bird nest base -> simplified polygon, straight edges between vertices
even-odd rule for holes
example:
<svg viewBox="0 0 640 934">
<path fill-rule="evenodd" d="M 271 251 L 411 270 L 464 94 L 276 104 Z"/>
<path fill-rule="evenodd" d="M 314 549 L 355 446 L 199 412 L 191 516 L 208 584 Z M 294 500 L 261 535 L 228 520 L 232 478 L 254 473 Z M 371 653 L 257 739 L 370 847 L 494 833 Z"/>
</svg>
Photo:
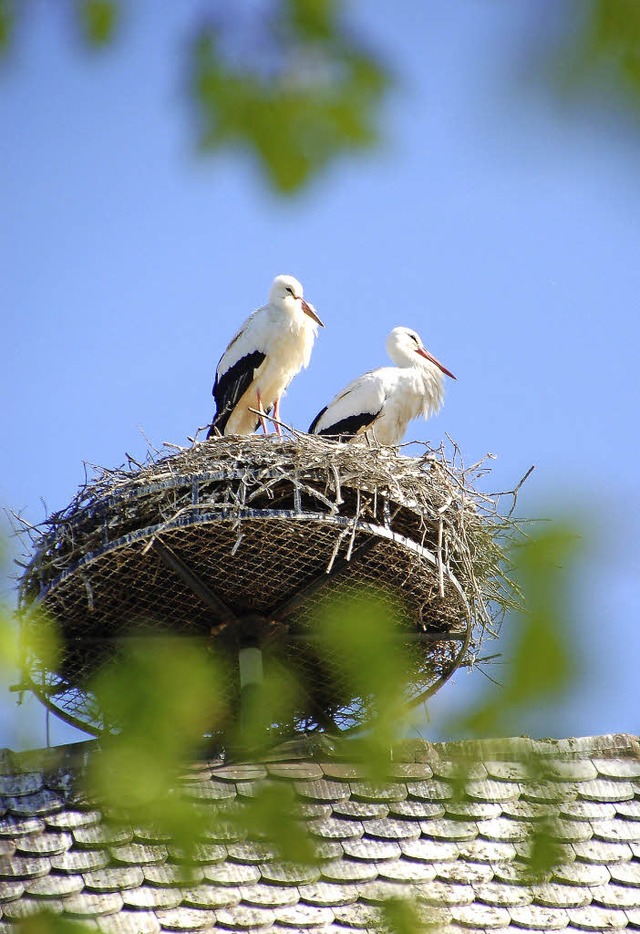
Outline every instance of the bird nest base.
<svg viewBox="0 0 640 934">
<path fill-rule="evenodd" d="M 46 670 L 33 652 L 26 662 L 25 680 L 48 706 L 68 721 L 96 734 L 105 728 L 91 692 L 91 679 L 102 664 L 116 657 L 133 626 L 138 634 L 169 633 L 195 637 L 227 651 L 252 643 L 264 647 L 265 664 L 287 664 L 305 685 L 305 698 L 289 727 L 350 729 L 361 724 L 372 701 L 336 684 L 314 650 L 313 633 L 319 605 L 331 597 L 337 613 L 341 597 L 372 587 L 393 605 L 399 639 L 408 644 L 412 666 L 407 675 L 407 701 L 415 704 L 427 697 L 460 666 L 474 663 L 485 635 L 495 635 L 514 594 L 506 573 L 505 547 L 516 526 L 500 509 L 501 496 L 479 493 L 475 483 L 489 470 L 485 461 L 465 469 L 457 448 L 419 446 L 419 456 L 403 456 L 396 450 L 361 441 L 341 443 L 298 433 L 284 440 L 276 435 L 220 438 L 149 455 L 147 463 L 110 470 L 94 468 L 95 476 L 81 488 L 72 503 L 30 532 L 29 559 L 19 587 L 24 627 L 36 625 L 35 605 L 58 624 L 64 648 L 56 671 Z"/>
</svg>

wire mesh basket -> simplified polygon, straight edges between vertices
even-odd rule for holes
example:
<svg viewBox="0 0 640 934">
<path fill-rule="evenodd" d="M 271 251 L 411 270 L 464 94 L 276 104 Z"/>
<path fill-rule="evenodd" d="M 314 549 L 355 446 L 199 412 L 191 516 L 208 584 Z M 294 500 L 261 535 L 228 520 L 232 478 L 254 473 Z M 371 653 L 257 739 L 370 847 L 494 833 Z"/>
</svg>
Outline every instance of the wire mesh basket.
<svg viewBox="0 0 640 934">
<path fill-rule="evenodd" d="M 492 499 L 476 494 L 465 471 L 448 461 L 442 449 L 425 448 L 421 458 L 399 456 L 395 450 L 299 435 L 295 440 L 257 437 L 213 439 L 131 469 L 103 470 L 82 489 L 67 509 L 50 517 L 33 540 L 33 553 L 21 582 L 21 603 L 25 628 L 38 618 L 29 612 L 35 605 L 57 622 L 64 647 L 55 671 L 47 670 L 33 651 L 26 662 L 25 680 L 45 704 L 67 721 L 97 735 L 106 727 L 89 685 L 102 664 L 116 658 L 133 627 L 137 634 L 171 633 L 195 638 L 234 657 L 234 650 L 249 638 L 261 643 L 266 667 L 286 665 L 306 688 L 289 728 L 350 730 L 360 726 L 370 702 L 336 680 L 314 648 L 314 623 L 320 603 L 374 586 L 394 607 L 399 639 L 408 644 L 412 662 L 408 675 L 407 702 L 417 704 L 448 679 L 457 667 L 474 659 L 484 632 L 495 633 L 508 594 L 499 539 L 503 526 Z"/>
</svg>

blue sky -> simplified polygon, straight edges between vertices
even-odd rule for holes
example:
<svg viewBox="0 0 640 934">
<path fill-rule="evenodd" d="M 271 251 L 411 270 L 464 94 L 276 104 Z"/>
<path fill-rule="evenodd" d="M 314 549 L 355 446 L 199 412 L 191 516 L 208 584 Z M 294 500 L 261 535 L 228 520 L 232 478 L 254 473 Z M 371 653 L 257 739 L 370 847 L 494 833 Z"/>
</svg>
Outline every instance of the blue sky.
<svg viewBox="0 0 640 934">
<path fill-rule="evenodd" d="M 508 490 L 532 464 L 537 465 L 518 502 L 523 515 L 579 514 L 591 533 L 573 588 L 576 609 L 575 646 L 586 676 L 561 706 L 526 717 L 521 730 L 562 736 L 638 730 L 637 661 L 640 645 L 638 442 L 638 347 L 640 135 L 611 100 L 588 104 L 548 95 L 527 68 L 531 34 L 550 41 L 557 21 L 557 0 L 435 1 L 408 5 L 402 15 L 387 4 L 353 3 L 353 23 L 388 60 L 397 79 L 383 114 L 384 143 L 376 151 L 337 163 L 300 197 L 284 202 L 269 192 L 249 159 L 236 153 L 207 158 L 197 155 L 181 57 L 199 3 L 161 4 L 140 0 L 130 9 L 116 46 L 99 56 L 76 44 L 69 22 L 52 3 L 36 2 L 9 61 L 0 68 L 0 125 L 2 129 L 0 264 L 3 315 L 2 428 L 5 450 L 0 478 L 0 502 L 34 521 L 67 504 L 83 477 L 83 460 L 111 467 L 146 450 L 146 439 L 181 443 L 212 416 L 211 384 L 215 363 L 242 319 L 264 301 L 274 274 L 296 274 L 328 327 L 319 336 L 310 368 L 296 379 L 283 403 L 283 419 L 301 428 L 346 381 L 366 369 L 385 363 L 384 336 L 397 323 L 414 327 L 459 381 L 448 384 L 444 411 L 433 421 L 414 424 L 410 436 L 438 442 L 446 432 L 456 439 L 469 464 L 488 451 L 497 455 L 490 487 Z M 19 709 L 6 692 L 0 710 L 0 745 L 42 744 L 45 717 L 33 704 Z M 484 677 L 460 672 L 432 704 L 426 736 L 437 736 L 442 717 L 487 687 Z M 71 739 L 68 728 L 51 724 L 54 743 Z"/>
</svg>

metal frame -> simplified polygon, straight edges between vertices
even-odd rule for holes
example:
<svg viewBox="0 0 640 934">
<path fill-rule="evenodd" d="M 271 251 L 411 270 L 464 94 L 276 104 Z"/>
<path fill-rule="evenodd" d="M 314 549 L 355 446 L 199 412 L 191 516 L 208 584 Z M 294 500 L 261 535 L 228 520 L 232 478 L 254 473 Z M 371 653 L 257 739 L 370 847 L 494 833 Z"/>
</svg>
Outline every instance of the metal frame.
<svg viewBox="0 0 640 934">
<path fill-rule="evenodd" d="M 232 471 L 190 478 L 196 501 L 192 512 L 172 520 L 129 533 L 86 555 L 52 581 L 41 593 L 40 601 L 65 579 L 103 555 L 144 540 L 161 562 L 180 578 L 210 610 L 221 629 L 230 625 L 237 629 L 239 648 L 247 638 L 263 642 L 265 624 L 269 621 L 281 622 L 337 575 L 350 569 L 381 541 L 392 541 L 403 546 L 436 568 L 439 562 L 431 552 L 414 541 L 391 530 L 390 526 L 355 520 L 350 517 L 298 510 L 232 509 L 209 513 L 198 503 L 197 490 L 201 483 L 218 479 L 230 479 Z M 316 574 L 303 588 L 263 614 L 248 614 L 239 618 L 219 597 L 175 552 L 162 538 L 163 534 L 177 529 L 212 524 L 221 521 L 271 518 L 285 520 L 321 523 L 341 528 L 352 528 L 354 533 L 369 533 L 369 537 L 354 548 L 348 559 L 344 556 L 335 560 L 329 573 Z M 458 593 L 466 609 L 465 631 L 453 633 L 420 633 L 408 632 L 399 636 L 400 641 L 431 643 L 460 641 L 461 646 L 450 666 L 429 688 L 407 702 L 410 707 L 416 706 L 435 694 L 460 666 L 469 648 L 472 632 L 472 620 L 469 606 L 461 586 L 450 570 L 444 567 L 444 575 Z M 105 731 L 89 725 L 53 703 L 50 692 L 29 678 L 23 680 L 23 686 L 32 690 L 45 706 L 67 723 L 96 736 Z M 332 719 L 325 718 L 324 728 L 344 734 L 356 732 L 363 727 L 359 725 L 342 730 Z M 308 634 L 287 633 L 285 625 L 279 637 L 312 641 Z M 178 486 L 180 478 L 176 477 L 155 485 L 161 487 Z M 144 487 L 126 498 L 133 499 L 148 492 L 151 487 Z M 87 642 L 102 641 L 112 643 L 119 640 L 88 637 Z M 97 518 L 107 511 L 107 504 L 92 513 Z M 70 685 L 69 690 L 82 691 Z M 245 473 L 238 470 L 238 477 Z"/>
</svg>

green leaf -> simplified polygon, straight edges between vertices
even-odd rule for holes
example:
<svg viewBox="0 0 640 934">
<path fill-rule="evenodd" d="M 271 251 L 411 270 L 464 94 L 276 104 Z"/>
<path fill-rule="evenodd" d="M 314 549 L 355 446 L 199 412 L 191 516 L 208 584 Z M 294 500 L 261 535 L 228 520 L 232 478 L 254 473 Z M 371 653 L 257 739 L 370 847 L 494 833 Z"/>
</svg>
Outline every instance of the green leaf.
<svg viewBox="0 0 640 934">
<path fill-rule="evenodd" d="M 111 730 L 103 735 L 99 753 L 92 758 L 87 777 L 87 789 L 90 795 L 97 797 L 118 820 L 134 820 L 151 825 L 170 835 L 177 845 L 188 851 L 195 845 L 203 828 L 203 817 L 199 809 L 175 793 L 179 777 L 201 750 L 206 732 L 220 723 L 225 714 L 222 692 L 225 676 L 220 666 L 200 646 L 176 637 L 155 638 L 147 635 L 131 642 L 128 651 L 100 672 L 90 687 Z"/>
<path fill-rule="evenodd" d="M 286 0 L 283 6 L 284 17 L 297 35 L 307 38 L 331 40 L 336 30 L 335 19 L 337 5 L 335 0 Z"/>
<path fill-rule="evenodd" d="M 516 643 L 506 697 L 507 703 L 524 706 L 534 701 L 550 701 L 560 698 L 577 675 L 571 623 L 572 616 L 569 595 L 569 571 L 578 551 L 581 539 L 578 530 L 556 523 L 517 548 L 514 561 L 518 569 L 526 608 L 517 620 L 520 630 Z"/>
<path fill-rule="evenodd" d="M 522 607 L 509 615 L 507 623 L 512 629 L 509 664 L 501 672 L 503 683 L 500 689 L 488 691 L 485 699 L 452 721 L 448 728 L 454 735 L 467 734 L 486 736 L 508 735 L 520 731 L 520 716 L 534 706 L 542 706 L 558 700 L 566 693 L 578 674 L 579 664 L 576 658 L 573 614 L 570 596 L 571 572 L 582 542 L 580 528 L 570 523 L 555 522 L 513 549 L 512 559 L 522 593 Z"/>
<path fill-rule="evenodd" d="M 339 22 L 333 0 L 280 0 L 278 13 L 259 36 L 262 68 L 248 60 L 237 61 L 224 55 L 224 29 L 204 28 L 197 36 L 193 47 L 191 84 L 198 107 L 199 135 L 202 150 L 240 149 L 256 159 L 275 190 L 289 195 L 303 188 L 339 155 L 372 145 L 377 139 L 376 112 L 390 80 L 378 60 L 361 48 Z"/>
<path fill-rule="evenodd" d="M 14 5 L 12 0 L 0 0 L 0 55 L 4 54 L 8 49 L 12 38 L 15 18 Z"/>
<path fill-rule="evenodd" d="M 406 899 L 392 897 L 385 900 L 380 911 L 381 917 L 381 925 L 380 930 L 389 934 L 429 934 L 429 932 L 446 931 L 447 927 L 445 912 L 441 910 L 427 909 Z"/>
<path fill-rule="evenodd" d="M 575 12 L 568 23 L 567 40 L 556 55 L 559 75 L 564 85 L 599 89 L 623 99 L 637 112 L 640 105 L 640 6 L 636 0 L 591 0 L 575 6 Z"/>
<path fill-rule="evenodd" d="M 554 868 L 561 864 L 565 858 L 562 852 L 562 848 L 553 832 L 553 825 L 549 821 L 533 825 L 526 843 L 527 854 L 524 861 L 523 881 L 537 881 L 547 879 Z"/>
<path fill-rule="evenodd" d="M 311 865 L 317 863 L 317 858 L 310 834 L 300 811 L 300 807 L 293 788 L 289 783 L 271 781 L 258 786 L 255 795 L 245 800 L 239 808 L 228 815 L 229 821 L 250 839 L 264 842 L 273 846 L 282 860 L 300 865 Z"/>
<path fill-rule="evenodd" d="M 16 934 L 88 934 L 95 929 L 83 924 L 45 910 L 21 920 L 12 928 Z"/>
<path fill-rule="evenodd" d="M 113 39 L 119 18 L 119 8 L 115 0 L 80 0 L 78 11 L 84 37 L 90 44 L 96 47 L 101 47 L 106 45 Z"/>
<path fill-rule="evenodd" d="M 405 732 L 410 716 L 407 707 L 406 686 L 412 666 L 405 645 L 399 637 L 401 630 L 398 625 L 399 608 L 389 601 L 388 596 L 369 588 L 366 592 L 338 594 L 326 602 L 313 625 L 319 639 L 318 650 L 324 662 L 326 672 L 334 681 L 331 691 L 333 697 L 359 698 L 369 712 L 366 727 L 356 743 L 349 743 L 349 755 L 363 763 L 372 781 L 384 781 L 388 776 L 391 748 Z"/>
<path fill-rule="evenodd" d="M 272 665 L 265 673 L 262 681 L 251 686 L 250 690 L 245 690 L 242 695 L 240 718 L 235 725 L 227 730 L 228 744 L 235 754 L 255 758 L 267 752 L 274 742 L 282 725 L 291 722 L 296 702 L 300 689 L 291 672 L 285 667 Z"/>
<path fill-rule="evenodd" d="M 13 674 L 20 664 L 21 655 L 18 629 L 15 621 L 7 610 L 0 608 L 0 675 Z"/>
<path fill-rule="evenodd" d="M 5 658 L 10 665 L 17 665 L 21 667 L 25 664 L 30 668 L 35 667 L 44 671 L 56 670 L 61 657 L 62 645 L 57 625 L 43 610 L 35 606 L 20 616 L 18 631 L 16 618 L 4 625 Z M 14 634 L 14 642 L 11 641 L 11 630 Z"/>
</svg>

